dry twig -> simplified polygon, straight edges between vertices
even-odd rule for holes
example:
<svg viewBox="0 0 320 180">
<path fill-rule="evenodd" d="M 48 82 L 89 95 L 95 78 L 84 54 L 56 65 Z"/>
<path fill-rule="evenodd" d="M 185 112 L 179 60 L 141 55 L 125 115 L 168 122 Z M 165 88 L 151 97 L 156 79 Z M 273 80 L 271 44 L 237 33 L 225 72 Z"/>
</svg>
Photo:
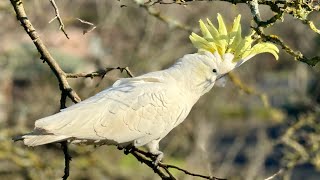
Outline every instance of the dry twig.
<svg viewBox="0 0 320 180">
<path fill-rule="evenodd" d="M 68 39 L 70 39 L 67 33 L 66 32 L 64 27 L 65 27 L 61 17 L 60 16 L 59 10 L 55 2 L 55 0 L 49 0 L 55 11 L 56 16 L 49 21 L 49 23 L 53 22 L 56 18 L 57 19 L 60 25 L 59 28 L 65 35 Z"/>
</svg>

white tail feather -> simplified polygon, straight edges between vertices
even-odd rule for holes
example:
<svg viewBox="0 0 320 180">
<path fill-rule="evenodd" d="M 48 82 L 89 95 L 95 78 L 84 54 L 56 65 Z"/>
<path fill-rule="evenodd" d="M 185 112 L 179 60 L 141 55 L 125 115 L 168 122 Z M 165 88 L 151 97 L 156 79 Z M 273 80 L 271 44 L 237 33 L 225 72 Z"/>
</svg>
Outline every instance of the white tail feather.
<svg viewBox="0 0 320 180">
<path fill-rule="evenodd" d="M 23 135 L 22 138 L 23 140 L 25 145 L 30 146 L 35 146 L 47 144 L 55 142 L 60 142 L 65 140 L 71 137 L 60 135 L 35 135 L 29 134 L 31 135 Z"/>
</svg>

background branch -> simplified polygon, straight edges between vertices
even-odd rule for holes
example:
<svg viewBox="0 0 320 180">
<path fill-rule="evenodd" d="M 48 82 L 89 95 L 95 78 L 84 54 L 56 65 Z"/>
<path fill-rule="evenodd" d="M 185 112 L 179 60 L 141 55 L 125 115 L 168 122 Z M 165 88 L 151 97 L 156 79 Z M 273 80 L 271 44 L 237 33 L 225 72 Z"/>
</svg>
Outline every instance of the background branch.
<svg viewBox="0 0 320 180">
<path fill-rule="evenodd" d="M 48 22 L 50 23 L 56 19 L 57 19 L 57 20 L 59 23 L 60 24 L 59 29 L 63 32 L 67 39 L 68 38 L 69 40 L 69 37 L 65 30 L 65 26 L 63 22 L 61 17 L 60 16 L 59 10 L 55 2 L 55 0 L 49 0 L 53 7 L 55 11 L 56 16 Z"/>
</svg>

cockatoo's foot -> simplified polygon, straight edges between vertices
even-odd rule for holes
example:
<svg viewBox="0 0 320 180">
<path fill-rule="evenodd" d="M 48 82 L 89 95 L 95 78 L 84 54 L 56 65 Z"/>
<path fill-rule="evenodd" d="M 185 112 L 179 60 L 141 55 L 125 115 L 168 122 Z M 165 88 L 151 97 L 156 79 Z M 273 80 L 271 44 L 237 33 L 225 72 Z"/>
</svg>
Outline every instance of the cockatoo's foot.
<svg viewBox="0 0 320 180">
<path fill-rule="evenodd" d="M 163 151 L 162 153 L 159 149 L 159 143 L 160 139 L 156 140 L 154 140 L 147 144 L 146 146 L 151 154 L 155 156 L 156 156 L 156 157 L 153 163 L 154 163 L 155 167 L 158 166 L 159 162 L 160 163 L 164 156 Z"/>
<path fill-rule="evenodd" d="M 153 152 L 149 152 L 152 154 L 155 156 L 156 156 L 156 158 L 153 163 L 155 167 L 157 167 L 159 163 L 160 163 L 164 156 L 163 152 L 162 152 L 158 150 L 159 151 Z"/>
</svg>

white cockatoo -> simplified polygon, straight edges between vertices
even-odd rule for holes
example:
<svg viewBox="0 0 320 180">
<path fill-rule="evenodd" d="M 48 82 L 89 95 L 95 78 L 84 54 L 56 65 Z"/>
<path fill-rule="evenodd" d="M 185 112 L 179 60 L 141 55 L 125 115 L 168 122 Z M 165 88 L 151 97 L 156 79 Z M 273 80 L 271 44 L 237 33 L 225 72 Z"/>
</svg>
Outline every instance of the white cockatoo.
<svg viewBox="0 0 320 180">
<path fill-rule="evenodd" d="M 184 121 L 193 106 L 201 96 L 208 92 L 214 86 L 215 82 L 220 80 L 224 75 L 259 53 L 267 52 L 271 53 L 278 59 L 278 48 L 271 43 L 265 42 L 254 42 L 250 36 L 242 38 L 241 34 L 240 15 L 235 18 L 233 25 L 228 32 L 221 16 L 218 13 L 218 30 L 208 19 L 206 24 L 200 20 L 200 26 L 202 37 L 194 33 L 190 34 L 190 39 L 195 47 L 199 50 L 197 53 L 185 55 L 169 68 L 164 70 L 149 73 L 132 78 L 126 78 L 118 80 L 109 88 L 79 103 L 62 110 L 58 113 L 35 121 L 35 129 L 30 133 L 15 138 L 23 140 L 25 145 L 32 146 L 36 146 L 56 142 L 67 141 L 71 143 L 81 143 L 101 145 L 103 144 L 112 145 L 123 147 L 130 145 L 137 147 L 146 145 L 149 152 L 157 156 L 156 163 L 162 159 L 163 154 L 159 149 L 159 141 L 167 135 L 171 130 Z"/>
</svg>

